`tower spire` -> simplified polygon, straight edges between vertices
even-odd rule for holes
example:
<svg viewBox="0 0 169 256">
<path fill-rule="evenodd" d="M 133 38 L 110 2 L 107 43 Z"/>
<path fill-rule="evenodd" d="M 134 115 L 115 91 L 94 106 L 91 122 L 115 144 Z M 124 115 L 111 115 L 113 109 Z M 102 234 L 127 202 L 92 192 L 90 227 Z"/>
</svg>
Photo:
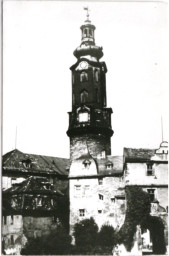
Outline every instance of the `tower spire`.
<svg viewBox="0 0 169 256">
<path fill-rule="evenodd" d="M 86 10 L 86 15 L 87 19 L 86 22 L 91 22 L 89 19 L 89 10 L 90 12 L 89 7 L 84 7 L 85 12 Z"/>
</svg>

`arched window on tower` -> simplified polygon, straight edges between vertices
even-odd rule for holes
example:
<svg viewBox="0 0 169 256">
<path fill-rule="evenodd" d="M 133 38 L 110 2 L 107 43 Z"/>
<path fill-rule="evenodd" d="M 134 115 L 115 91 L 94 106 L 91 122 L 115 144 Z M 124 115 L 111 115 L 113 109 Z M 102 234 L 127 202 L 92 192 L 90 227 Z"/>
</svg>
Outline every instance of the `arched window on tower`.
<svg viewBox="0 0 169 256">
<path fill-rule="evenodd" d="M 99 71 L 97 70 L 95 70 L 95 79 L 97 83 L 99 80 Z"/>
<path fill-rule="evenodd" d="M 88 81 L 88 74 L 86 72 L 82 72 L 80 75 L 80 82 L 84 82 Z"/>
<path fill-rule="evenodd" d="M 84 89 L 81 93 L 80 97 L 81 103 L 83 103 L 87 102 L 88 98 L 88 92 L 85 90 Z"/>
<path fill-rule="evenodd" d="M 93 30 L 89 29 L 89 36 L 92 37 L 92 31 Z"/>
<path fill-rule="evenodd" d="M 87 29 L 84 29 L 84 31 L 83 36 L 86 37 L 87 37 Z"/>
</svg>

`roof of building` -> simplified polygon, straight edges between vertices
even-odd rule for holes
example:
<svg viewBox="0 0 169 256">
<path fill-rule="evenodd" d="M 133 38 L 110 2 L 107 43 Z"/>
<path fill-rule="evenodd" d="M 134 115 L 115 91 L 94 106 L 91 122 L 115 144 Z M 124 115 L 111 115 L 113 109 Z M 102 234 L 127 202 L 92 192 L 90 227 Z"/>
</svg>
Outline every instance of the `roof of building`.
<svg viewBox="0 0 169 256">
<path fill-rule="evenodd" d="M 19 152 L 18 148 L 7 153 L 3 156 L 3 169 L 4 173 L 9 170 L 10 171 L 17 171 L 25 173 L 30 173 L 28 172 L 35 173 L 39 173 L 50 174 L 67 176 L 69 170 L 70 160 L 65 158 L 47 156 L 31 154 L 24 153 L 20 151 Z"/>
<path fill-rule="evenodd" d="M 155 155 L 156 149 L 149 149 L 137 148 L 139 149 L 133 148 L 124 148 L 124 155 L 125 159 L 130 160 L 141 160 L 146 161 L 151 159 L 151 157 Z"/>
<path fill-rule="evenodd" d="M 20 194 L 37 194 L 58 195 L 62 196 L 64 194 L 57 190 L 53 190 L 51 189 L 51 185 L 47 179 L 48 178 L 42 177 L 35 177 L 31 176 L 22 182 L 16 185 L 14 185 L 10 188 L 2 192 L 5 195 L 13 194 L 11 195 Z"/>
<path fill-rule="evenodd" d="M 98 170 L 99 174 L 105 175 L 109 174 L 107 175 L 119 175 L 123 174 L 123 156 L 107 156 L 107 158 L 100 159 L 96 159 L 97 164 L 98 166 Z M 112 167 L 107 168 L 106 166 L 111 164 L 112 162 Z"/>
</svg>

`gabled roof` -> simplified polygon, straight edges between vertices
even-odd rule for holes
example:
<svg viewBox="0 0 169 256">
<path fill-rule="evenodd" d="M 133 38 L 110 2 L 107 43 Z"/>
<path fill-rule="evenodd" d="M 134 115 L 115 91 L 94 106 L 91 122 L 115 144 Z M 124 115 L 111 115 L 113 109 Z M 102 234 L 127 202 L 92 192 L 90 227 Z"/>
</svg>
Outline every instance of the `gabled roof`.
<svg viewBox="0 0 169 256">
<path fill-rule="evenodd" d="M 50 184 L 47 179 L 48 178 L 40 177 L 32 177 L 32 176 L 22 182 L 18 185 L 15 185 L 8 189 L 4 191 L 3 192 L 4 195 L 9 195 L 9 194 L 13 195 L 18 194 L 45 194 L 50 195 L 48 194 L 59 195 L 64 195 L 58 190 L 53 190 L 50 188 L 46 188 L 45 184 L 46 185 Z"/>
<path fill-rule="evenodd" d="M 118 176 L 123 174 L 123 156 L 107 156 L 107 158 L 101 159 L 96 159 L 96 160 L 98 167 L 98 173 L 104 175 L 113 175 Z M 107 163 L 112 163 L 113 165 L 111 169 L 112 170 L 107 170 L 106 167 Z"/>
<path fill-rule="evenodd" d="M 49 174 L 62 175 L 67 176 L 70 163 L 70 159 L 55 157 L 47 156 L 31 154 L 24 153 L 16 149 L 7 153 L 3 156 L 3 169 L 4 173 L 9 170 L 12 171 L 18 171 L 27 173 L 31 172 L 32 173 L 42 173 Z M 26 167 L 23 163 L 27 163 L 25 162 L 31 163 L 31 165 Z"/>
<path fill-rule="evenodd" d="M 151 157 L 155 155 L 155 151 L 157 150 L 153 149 L 149 149 L 137 148 L 139 149 L 133 148 L 124 148 L 124 154 L 125 160 L 136 160 L 134 161 L 138 160 L 147 161 L 151 159 Z"/>
</svg>

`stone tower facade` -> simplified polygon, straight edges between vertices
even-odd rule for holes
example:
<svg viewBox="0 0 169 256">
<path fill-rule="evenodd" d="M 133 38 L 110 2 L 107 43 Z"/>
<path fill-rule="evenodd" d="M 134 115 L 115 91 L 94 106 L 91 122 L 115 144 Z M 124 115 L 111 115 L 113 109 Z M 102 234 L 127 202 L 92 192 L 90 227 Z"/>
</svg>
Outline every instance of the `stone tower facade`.
<svg viewBox="0 0 169 256">
<path fill-rule="evenodd" d="M 115 227 L 120 226 L 123 222 L 125 205 L 123 188 L 118 192 L 119 187 L 123 184 L 122 173 L 123 175 L 123 161 L 122 157 L 111 157 L 111 137 L 113 133 L 111 126 L 111 120 L 112 108 L 107 108 L 106 99 L 106 76 L 107 68 L 105 62 L 100 62 L 101 57 L 103 56 L 102 47 L 96 46 L 94 33 L 95 29 L 88 17 L 81 27 L 82 34 L 81 45 L 73 52 L 78 61 L 70 68 L 72 72 L 72 110 L 69 114 L 69 126 L 67 134 L 70 138 L 70 156 L 71 164 L 69 172 L 69 188 L 70 210 L 70 233 L 73 233 L 74 224 L 83 219 L 93 217 L 100 228 L 104 224 L 109 224 Z"/>
<path fill-rule="evenodd" d="M 103 56 L 102 47 L 96 46 L 95 43 L 95 26 L 91 24 L 87 14 L 87 19 L 84 25 L 81 26 L 82 37 L 80 46 L 75 49 L 74 54 L 78 61 L 70 68 L 72 72 L 72 110 L 69 114 L 69 126 L 67 134 L 70 138 L 70 156 L 71 160 L 77 159 L 79 157 L 84 153 L 87 147 L 90 154 L 94 157 L 104 154 L 111 155 L 111 137 L 113 133 L 111 126 L 111 119 L 112 109 L 106 107 L 106 76 L 107 68 L 105 62 L 100 62 L 100 58 Z"/>
</svg>

